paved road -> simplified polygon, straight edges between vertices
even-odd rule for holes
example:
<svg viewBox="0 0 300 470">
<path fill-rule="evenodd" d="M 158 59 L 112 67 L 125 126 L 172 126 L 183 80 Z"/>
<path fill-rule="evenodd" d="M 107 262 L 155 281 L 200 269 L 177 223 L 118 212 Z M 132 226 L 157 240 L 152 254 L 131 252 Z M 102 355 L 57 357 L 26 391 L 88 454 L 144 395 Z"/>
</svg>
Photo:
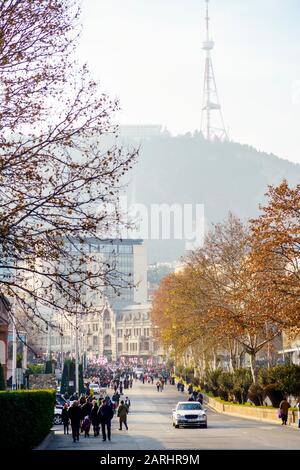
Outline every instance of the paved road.
<svg viewBox="0 0 300 470">
<path fill-rule="evenodd" d="M 119 431 L 117 419 L 113 418 L 112 431 L 112 441 L 103 442 L 101 436 L 95 439 L 92 433 L 90 438 L 81 437 L 79 442 L 73 443 L 71 436 L 63 435 L 62 426 L 54 426 L 55 434 L 47 449 L 66 450 L 74 449 L 91 450 L 131 450 L 135 449 L 148 450 L 179 449 L 264 449 L 268 450 L 277 449 L 300 449 L 300 430 L 292 428 L 228 416 L 208 410 L 208 429 L 174 429 L 171 422 L 171 411 L 177 402 L 188 397 L 186 393 L 182 394 L 173 386 L 168 385 L 163 392 L 157 392 L 155 385 L 143 384 L 135 382 L 133 389 L 127 392 L 132 404 L 132 409 L 128 416 L 128 422 L 129 430 Z"/>
</svg>

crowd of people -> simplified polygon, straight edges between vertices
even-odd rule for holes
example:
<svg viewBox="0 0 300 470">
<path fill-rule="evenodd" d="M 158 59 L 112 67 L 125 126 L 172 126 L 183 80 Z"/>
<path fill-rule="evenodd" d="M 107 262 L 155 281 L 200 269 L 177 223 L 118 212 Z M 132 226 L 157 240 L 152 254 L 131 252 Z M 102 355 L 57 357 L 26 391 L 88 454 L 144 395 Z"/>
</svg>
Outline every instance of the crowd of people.
<svg viewBox="0 0 300 470">
<path fill-rule="evenodd" d="M 84 388 L 84 392 L 79 398 L 76 392 L 69 396 L 68 392 L 63 395 L 66 401 L 62 411 L 62 421 L 64 428 L 64 434 L 69 434 L 69 427 L 71 424 L 72 435 L 74 443 L 78 441 L 80 434 L 84 434 L 84 438 L 89 438 L 92 426 L 94 437 L 98 437 L 101 431 L 102 441 L 111 440 L 111 423 L 115 414 L 119 419 L 119 430 L 122 430 L 123 423 L 126 430 L 128 430 L 127 417 L 131 405 L 131 401 L 127 395 L 124 400 L 121 398 L 124 389 L 133 388 L 134 371 L 120 370 L 114 371 L 109 368 L 100 368 L 96 370 L 94 368 L 91 370 L 87 369 L 85 376 L 86 381 Z M 91 383 L 99 385 L 99 389 L 104 388 L 106 392 L 102 391 L 97 399 L 94 395 L 94 389 L 89 387 Z M 112 397 L 109 396 L 109 388 L 112 388 Z"/>
<path fill-rule="evenodd" d="M 111 440 L 111 423 L 114 416 L 118 417 L 119 423 L 119 430 L 123 430 L 123 424 L 126 430 L 128 430 L 127 418 L 131 405 L 131 401 L 124 391 L 132 389 L 135 380 L 139 380 L 144 384 L 155 384 L 158 392 L 162 392 L 167 384 L 175 385 L 175 378 L 172 373 L 161 369 L 146 368 L 139 372 L 132 367 L 118 368 L 89 366 L 86 371 L 84 377 L 85 381 L 83 394 L 80 397 L 75 393 L 69 396 L 68 392 L 63 395 L 67 402 L 64 405 L 62 412 L 62 421 L 64 428 L 64 434 L 69 434 L 70 424 L 74 443 L 78 441 L 81 434 L 86 438 L 90 437 L 91 427 L 94 437 L 102 436 L 102 441 Z M 94 388 L 95 384 L 99 385 L 100 393 L 99 397 L 94 394 Z"/>
</svg>

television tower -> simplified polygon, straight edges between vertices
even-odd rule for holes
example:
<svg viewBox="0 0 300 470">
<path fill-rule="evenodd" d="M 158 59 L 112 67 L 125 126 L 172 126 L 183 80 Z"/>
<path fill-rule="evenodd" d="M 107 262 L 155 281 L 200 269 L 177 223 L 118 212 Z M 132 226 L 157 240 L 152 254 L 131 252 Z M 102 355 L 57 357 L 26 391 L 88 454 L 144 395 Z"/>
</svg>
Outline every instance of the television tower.
<svg viewBox="0 0 300 470">
<path fill-rule="evenodd" d="M 210 141 L 216 138 L 223 140 L 228 140 L 228 136 L 225 128 L 224 121 L 218 95 L 215 77 L 211 56 L 211 52 L 215 45 L 210 36 L 209 25 L 210 20 L 209 15 L 209 0 L 206 0 L 206 39 L 203 43 L 203 48 L 206 52 L 205 72 L 203 94 L 203 102 L 201 118 L 201 131 L 206 139 Z"/>
</svg>

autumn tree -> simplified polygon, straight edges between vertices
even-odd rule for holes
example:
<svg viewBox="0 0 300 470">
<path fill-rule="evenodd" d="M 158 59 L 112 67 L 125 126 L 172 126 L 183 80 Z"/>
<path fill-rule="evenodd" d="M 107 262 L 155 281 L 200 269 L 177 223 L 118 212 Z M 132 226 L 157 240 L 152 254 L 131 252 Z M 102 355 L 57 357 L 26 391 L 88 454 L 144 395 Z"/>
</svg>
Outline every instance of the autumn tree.
<svg viewBox="0 0 300 470">
<path fill-rule="evenodd" d="M 277 293 L 277 297 L 285 308 L 282 308 L 282 314 L 280 319 L 283 327 L 297 332 L 299 327 L 300 315 L 300 267 L 299 263 L 300 239 L 300 184 L 291 189 L 285 180 L 277 187 L 269 186 L 267 194 L 267 204 L 261 207 L 261 214 L 258 218 L 251 221 L 251 238 L 253 246 L 260 263 L 260 271 L 272 281 L 274 291 Z"/>
<path fill-rule="evenodd" d="M 0 117 L 0 240 L 1 253 L 0 270 L 0 293 L 13 300 L 20 311 L 31 320 L 42 319 L 44 309 L 77 311 L 82 299 L 78 297 L 79 285 L 98 290 L 109 284 L 117 288 L 118 281 L 113 264 L 104 263 L 86 253 L 84 241 L 89 238 L 109 238 L 113 227 L 123 224 L 118 208 L 118 199 L 124 173 L 130 168 L 136 156 L 136 152 L 128 152 L 114 145 L 108 149 L 103 146 L 103 134 L 117 132 L 110 119 L 118 109 L 118 103 L 104 94 L 92 78 L 86 65 L 77 64 L 75 55 L 80 29 L 78 0 L 6 0 L 0 2 L 0 91 L 2 106 Z M 85 304 L 82 309 L 91 307 Z"/>
<path fill-rule="evenodd" d="M 274 289 L 272 279 L 260 270 L 260 259 L 252 248 L 247 226 L 230 213 L 228 218 L 224 223 L 215 225 L 206 237 L 204 247 L 193 252 L 186 258 L 183 272 L 166 279 L 154 300 L 153 307 L 153 314 L 156 320 L 161 322 L 163 339 L 173 343 L 182 350 L 184 346 L 196 343 L 206 338 L 210 339 L 211 355 L 216 358 L 218 349 L 222 349 L 229 354 L 231 371 L 237 367 L 239 354 L 244 351 L 249 355 L 253 380 L 255 383 L 257 374 L 256 359 L 258 353 L 282 331 L 281 316 L 285 307 Z"/>
</svg>

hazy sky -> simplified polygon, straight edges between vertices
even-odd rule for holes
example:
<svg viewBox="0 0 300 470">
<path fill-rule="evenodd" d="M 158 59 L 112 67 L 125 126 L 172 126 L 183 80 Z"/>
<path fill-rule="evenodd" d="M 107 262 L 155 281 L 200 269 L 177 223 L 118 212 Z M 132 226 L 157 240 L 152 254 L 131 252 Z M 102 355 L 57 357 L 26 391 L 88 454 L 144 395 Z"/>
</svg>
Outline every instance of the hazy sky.
<svg viewBox="0 0 300 470">
<path fill-rule="evenodd" d="M 163 124 L 173 133 L 183 133 L 200 128 L 204 66 L 204 52 L 201 45 L 205 35 L 205 0 L 83 0 L 83 32 L 80 50 L 81 59 L 88 62 L 96 78 L 100 79 L 104 91 L 120 99 L 122 110 L 117 120 L 124 124 Z M 300 163 L 300 0 L 211 0 L 212 35 L 216 44 L 213 54 L 213 59 L 218 89 L 225 119 L 231 139 Z"/>
</svg>

